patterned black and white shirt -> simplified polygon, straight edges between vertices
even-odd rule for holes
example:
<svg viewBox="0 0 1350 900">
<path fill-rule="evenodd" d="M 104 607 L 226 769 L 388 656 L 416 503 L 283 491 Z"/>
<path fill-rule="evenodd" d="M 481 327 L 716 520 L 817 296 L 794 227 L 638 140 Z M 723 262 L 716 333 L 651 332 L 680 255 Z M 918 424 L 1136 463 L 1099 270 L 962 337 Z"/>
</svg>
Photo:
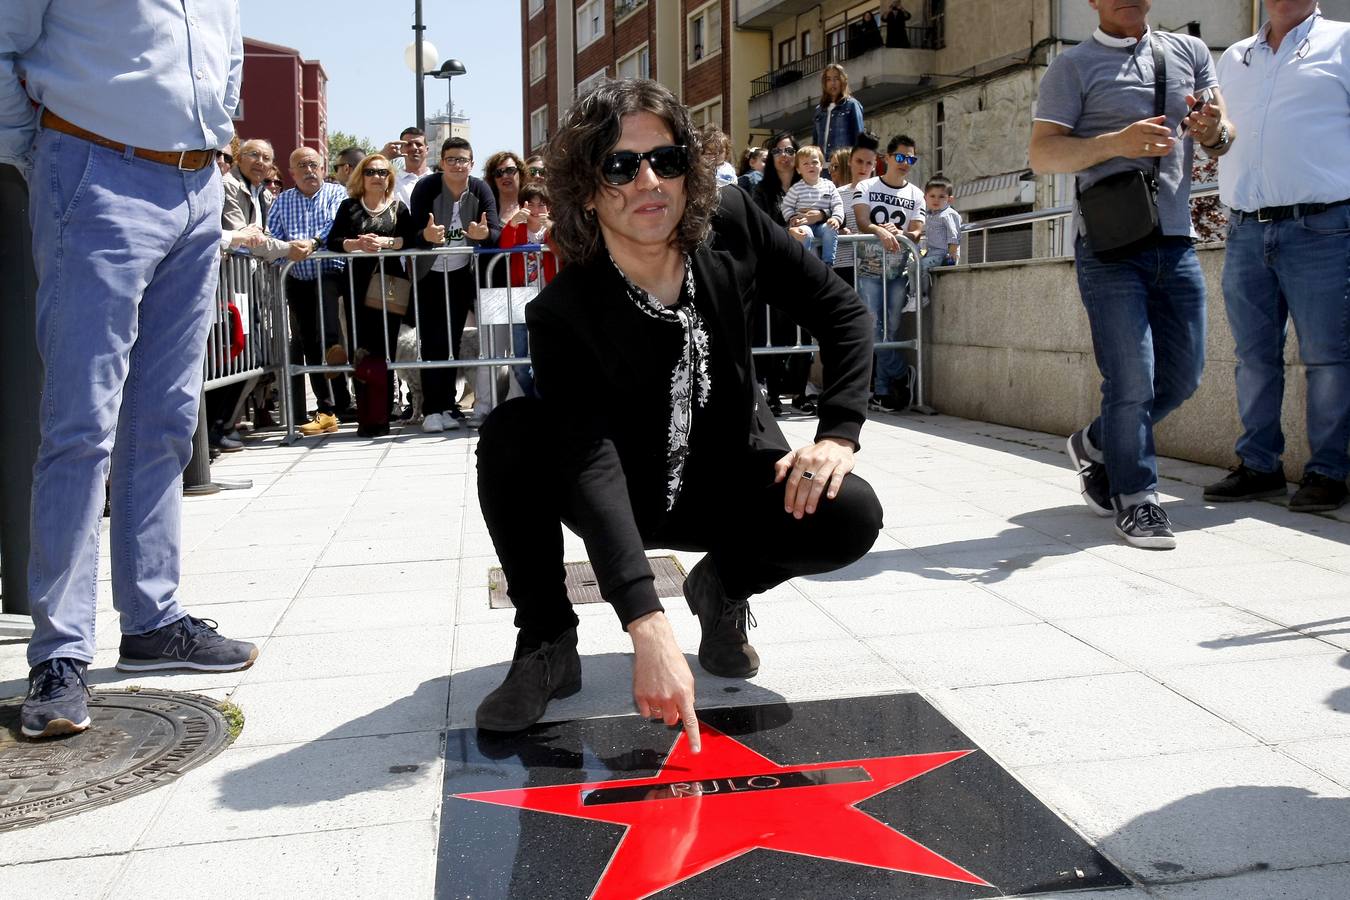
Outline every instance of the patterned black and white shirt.
<svg viewBox="0 0 1350 900">
<path fill-rule="evenodd" d="M 678 356 L 671 374 L 671 407 L 668 433 L 666 510 L 673 508 L 681 489 L 685 464 L 687 460 L 695 406 L 706 409 L 711 391 L 711 381 L 709 365 L 709 335 L 702 317 L 694 306 L 695 284 L 690 257 L 686 254 L 683 259 L 685 274 L 682 292 L 675 306 L 666 306 L 656 297 L 631 281 L 610 255 L 610 261 L 623 279 L 630 299 L 642 313 L 673 328 L 678 327 L 682 334 L 682 351 Z"/>
</svg>

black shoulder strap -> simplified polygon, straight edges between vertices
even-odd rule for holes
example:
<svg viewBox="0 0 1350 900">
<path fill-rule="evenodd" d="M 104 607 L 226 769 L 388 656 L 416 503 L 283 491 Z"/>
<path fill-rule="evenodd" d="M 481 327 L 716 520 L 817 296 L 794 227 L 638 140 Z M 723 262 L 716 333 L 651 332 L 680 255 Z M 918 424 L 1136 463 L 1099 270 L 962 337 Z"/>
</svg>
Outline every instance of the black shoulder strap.
<svg viewBox="0 0 1350 900">
<path fill-rule="evenodd" d="M 1154 32 L 1150 31 L 1150 43 L 1154 60 L 1155 76 L 1154 116 L 1164 116 L 1166 111 L 1167 81 L 1165 54 L 1160 37 Z M 1153 177 L 1156 184 L 1160 175 L 1161 157 L 1154 157 L 1153 166 Z"/>
</svg>

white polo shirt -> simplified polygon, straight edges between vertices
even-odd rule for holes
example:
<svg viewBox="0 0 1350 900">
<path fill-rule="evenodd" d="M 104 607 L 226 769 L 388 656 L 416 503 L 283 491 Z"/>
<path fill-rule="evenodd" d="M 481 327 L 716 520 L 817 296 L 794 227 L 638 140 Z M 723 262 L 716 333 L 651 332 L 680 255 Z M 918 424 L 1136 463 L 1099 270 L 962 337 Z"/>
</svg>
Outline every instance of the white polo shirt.
<svg viewBox="0 0 1350 900">
<path fill-rule="evenodd" d="M 1267 43 L 1269 22 L 1257 34 L 1230 47 L 1218 63 L 1218 76 L 1229 116 L 1236 130 L 1235 144 L 1219 161 L 1220 200 L 1231 208 L 1250 212 L 1265 207 L 1350 199 L 1350 23 L 1331 21 L 1315 13 L 1283 38 L 1277 52 Z"/>
</svg>

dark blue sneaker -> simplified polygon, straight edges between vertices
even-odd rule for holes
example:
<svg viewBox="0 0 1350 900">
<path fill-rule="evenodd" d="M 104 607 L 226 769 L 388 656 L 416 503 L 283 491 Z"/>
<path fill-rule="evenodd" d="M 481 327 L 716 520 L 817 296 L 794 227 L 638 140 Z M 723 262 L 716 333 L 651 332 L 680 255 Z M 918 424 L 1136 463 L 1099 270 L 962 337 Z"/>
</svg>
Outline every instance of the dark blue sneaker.
<svg viewBox="0 0 1350 900">
<path fill-rule="evenodd" d="M 168 625 L 142 635 L 123 635 L 120 646 L 120 656 L 115 668 L 122 671 L 146 671 L 170 669 L 189 669 L 205 671 L 231 671 L 249 668 L 259 654 L 255 644 L 225 638 L 216 631 L 217 623 L 211 620 L 198 619 L 188 615 Z"/>
<path fill-rule="evenodd" d="M 84 676 L 87 664 L 71 658 L 55 658 L 39 664 L 31 669 L 29 677 L 29 690 L 21 710 L 21 732 L 27 738 L 45 738 L 83 732 L 90 724 L 87 703 L 88 689 Z"/>
<path fill-rule="evenodd" d="M 1080 492 L 1087 506 L 1098 516 L 1107 517 L 1115 515 L 1115 511 L 1105 465 L 1088 458 L 1084 435 L 1085 429 L 1072 433 L 1067 440 L 1066 448 L 1071 464 L 1079 475 Z"/>
</svg>

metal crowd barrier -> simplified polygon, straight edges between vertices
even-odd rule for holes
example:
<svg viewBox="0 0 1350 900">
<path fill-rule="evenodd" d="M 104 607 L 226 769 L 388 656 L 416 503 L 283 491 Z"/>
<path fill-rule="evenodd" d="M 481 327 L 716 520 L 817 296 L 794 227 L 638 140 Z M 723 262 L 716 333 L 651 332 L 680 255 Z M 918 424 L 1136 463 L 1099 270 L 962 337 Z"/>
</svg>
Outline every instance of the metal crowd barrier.
<svg viewBox="0 0 1350 900">
<path fill-rule="evenodd" d="M 231 251 L 222 258 L 213 314 L 213 326 L 209 333 L 205 360 L 204 389 L 208 390 L 281 370 L 285 346 L 277 344 L 276 335 L 284 330 L 277 327 L 277 310 L 286 308 L 278 303 L 281 292 L 281 274 L 277 268 L 243 251 Z M 242 350 L 233 354 L 234 316 L 238 316 L 244 339 Z"/>
<path fill-rule="evenodd" d="M 511 286 L 509 276 L 504 288 L 477 288 L 473 309 L 480 336 L 478 357 L 467 359 L 424 359 L 421 335 L 417 335 L 415 360 L 396 360 L 396 348 L 390 346 L 387 329 L 382 337 L 386 363 L 391 370 L 452 369 L 531 365 L 529 354 L 516 354 L 510 327 L 524 323 L 524 307 L 538 288 Z M 544 254 L 551 252 L 547 246 L 532 244 L 506 248 L 463 247 L 342 253 L 319 251 L 309 256 L 321 274 L 323 260 L 375 259 L 378 267 L 371 278 L 383 280 L 390 275 L 404 276 L 402 265 L 391 266 L 388 260 L 410 260 L 420 257 L 469 256 L 475 285 L 482 285 L 480 274 L 486 273 L 489 285 L 497 267 L 514 255 L 533 256 L 542 269 Z M 284 444 L 296 440 L 297 408 L 303 409 L 303 398 L 293 397 L 292 378 L 312 373 L 339 374 L 355 371 L 351 360 L 345 365 L 308 364 L 288 359 L 287 277 L 298 262 L 287 261 L 277 272 L 270 321 L 276 328 L 272 347 L 279 360 L 283 420 L 286 428 Z M 915 336 L 908 339 L 891 339 L 875 342 L 878 350 L 914 350 L 916 355 L 915 410 L 928 411 L 923 373 L 924 365 L 923 317 L 926 297 L 919 265 L 919 248 L 907 236 L 899 235 L 902 252 L 907 254 L 906 269 L 908 283 L 915 292 Z M 346 282 L 345 301 L 341 306 L 346 318 L 346 347 L 361 347 L 357 311 L 364 298 L 356 298 L 352 266 L 345 265 L 341 275 Z M 766 329 L 765 342 L 752 347 L 753 356 L 816 353 L 819 345 L 804 342 L 802 328 L 796 325 L 793 343 L 773 344 L 772 329 Z M 889 321 L 888 281 L 882 277 L 882 303 L 883 335 L 894 335 L 898 324 Z M 319 336 L 327 334 L 323 278 L 316 276 Z M 412 321 L 417 321 L 421 302 L 418 278 L 412 278 L 408 311 Z M 442 284 L 446 321 L 451 321 L 449 271 L 442 271 Z M 880 243 L 873 235 L 842 235 L 840 243 Z M 493 326 L 506 326 L 506 348 L 497 348 Z M 880 263 L 884 272 L 889 254 L 882 246 Z M 495 405 L 496 379 L 491 380 L 492 401 Z M 485 266 L 480 263 L 483 256 L 491 257 Z M 859 278 L 855 265 L 854 286 Z"/>
</svg>

